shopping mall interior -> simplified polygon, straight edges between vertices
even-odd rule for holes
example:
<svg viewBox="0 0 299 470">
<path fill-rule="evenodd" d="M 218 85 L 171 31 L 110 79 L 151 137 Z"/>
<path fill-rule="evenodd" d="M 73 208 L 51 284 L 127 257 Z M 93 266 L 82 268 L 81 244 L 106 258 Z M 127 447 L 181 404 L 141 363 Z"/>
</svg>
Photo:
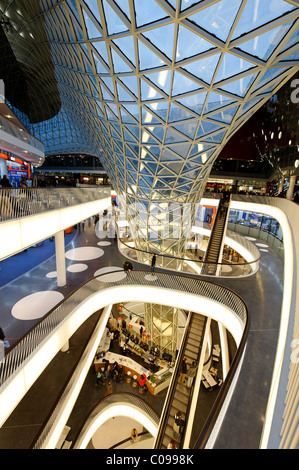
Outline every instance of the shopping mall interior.
<svg viewBox="0 0 299 470">
<path fill-rule="evenodd" d="M 1 411 L 0 448 L 8 450 L 97 449 L 137 456 L 140 450 L 158 453 L 169 448 L 181 451 L 218 450 L 299 449 L 298 389 L 299 280 L 299 35 L 299 1 L 287 0 L 0 0 L 0 407 Z"/>
</svg>

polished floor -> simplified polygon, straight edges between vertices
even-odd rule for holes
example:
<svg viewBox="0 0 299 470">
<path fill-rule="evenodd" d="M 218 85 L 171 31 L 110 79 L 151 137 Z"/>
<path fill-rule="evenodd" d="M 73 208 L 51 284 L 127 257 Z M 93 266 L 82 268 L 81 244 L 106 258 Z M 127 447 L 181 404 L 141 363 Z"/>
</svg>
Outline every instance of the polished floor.
<svg viewBox="0 0 299 470">
<path fill-rule="evenodd" d="M 258 449 L 270 386 L 279 326 L 283 284 L 283 262 L 270 247 L 262 247 L 261 255 L 260 270 L 256 275 L 245 279 L 218 279 L 217 283 L 227 286 L 239 294 L 247 303 L 251 317 L 249 337 L 240 376 L 214 447 L 220 449 Z M 0 289 L 1 325 L 11 346 L 39 320 L 24 304 L 23 315 L 12 315 L 16 309 L 28 296 L 46 293 L 51 302 L 51 292 L 66 296 L 101 269 L 112 267 L 121 267 L 125 258 L 118 252 L 115 240 L 100 240 L 96 237 L 91 220 L 78 230 L 66 247 L 67 257 L 67 286 L 57 289 L 55 273 L 55 256 L 51 257 L 26 273 L 18 276 Z M 51 408 L 54 404 L 74 365 L 82 353 L 84 346 L 97 319 L 97 312 L 78 330 L 71 340 L 68 353 L 59 353 L 53 360 L 0 430 L 0 449 L 28 449 L 39 431 Z M 72 440 L 90 411 L 104 395 L 104 390 L 95 387 L 95 378 L 92 366 L 70 419 Z M 160 396 L 152 397 L 148 393 L 146 398 L 157 412 L 161 412 L 165 396 L 163 392 Z M 133 388 L 123 384 L 115 384 L 115 391 L 124 390 L 130 393 L 135 393 Z M 206 402 L 211 399 L 211 395 L 206 395 Z M 198 420 L 202 419 L 203 413 L 198 415 Z M 203 408 L 206 404 L 202 396 Z"/>
</svg>

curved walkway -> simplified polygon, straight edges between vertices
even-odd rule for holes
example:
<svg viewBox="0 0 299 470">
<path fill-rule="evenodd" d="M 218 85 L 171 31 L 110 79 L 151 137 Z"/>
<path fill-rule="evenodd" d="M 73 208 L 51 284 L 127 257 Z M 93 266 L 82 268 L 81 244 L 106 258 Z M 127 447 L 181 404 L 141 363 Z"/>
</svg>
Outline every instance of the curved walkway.
<svg viewBox="0 0 299 470">
<path fill-rule="evenodd" d="M 234 449 L 239 448 L 258 448 L 261 434 L 271 380 L 279 325 L 282 295 L 283 263 L 270 247 L 268 253 L 261 253 L 260 271 L 256 275 L 246 279 L 232 280 L 217 279 L 217 283 L 232 289 L 242 297 L 247 304 L 251 314 L 251 323 L 248 342 L 240 377 L 231 400 L 230 406 L 215 444 L 216 448 Z M 102 257 L 82 262 L 88 266 L 84 272 L 68 273 L 67 286 L 63 288 L 57 288 L 55 279 L 46 278 L 46 274 L 55 269 L 55 258 L 51 258 L 35 269 L 0 290 L 0 300 L 3 306 L 2 326 L 9 340 L 13 343 L 34 325 L 34 320 L 18 320 L 12 317 L 11 312 L 13 305 L 25 295 L 44 289 L 56 291 L 66 295 L 93 275 L 98 269 L 109 266 L 121 267 L 124 259 L 117 250 L 116 244 L 113 239 L 110 245 L 102 245 L 103 253 Z M 0 430 L 0 448 L 19 448 L 20 442 L 27 435 L 33 431 L 41 420 L 41 416 L 45 414 L 45 402 L 37 391 L 38 384 L 35 384 L 32 391 L 40 399 L 33 401 L 30 392 Z M 72 242 L 74 248 L 85 246 L 97 247 L 100 242 L 95 235 L 92 225 L 77 235 Z M 54 389 L 61 384 L 62 369 L 59 365 L 57 371 L 50 376 L 47 371 L 47 384 Z M 70 361 L 72 353 L 68 354 L 62 353 L 63 363 Z M 69 266 L 77 263 L 74 261 L 68 261 Z M 63 376 L 68 374 L 66 366 Z"/>
</svg>

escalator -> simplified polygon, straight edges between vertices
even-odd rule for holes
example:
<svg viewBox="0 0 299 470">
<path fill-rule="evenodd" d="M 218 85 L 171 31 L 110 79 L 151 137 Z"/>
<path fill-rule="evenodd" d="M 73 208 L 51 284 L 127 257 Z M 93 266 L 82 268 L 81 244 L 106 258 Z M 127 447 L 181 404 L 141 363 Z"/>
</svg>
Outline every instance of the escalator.
<svg viewBox="0 0 299 470">
<path fill-rule="evenodd" d="M 223 196 L 220 200 L 216 216 L 211 233 L 207 249 L 201 274 L 217 275 L 217 263 L 221 262 L 223 239 L 225 232 L 229 210 L 230 202 L 230 194 Z"/>
<path fill-rule="evenodd" d="M 166 449 L 171 439 L 175 439 L 177 448 L 181 447 L 183 440 L 183 434 L 178 438 L 174 438 L 173 433 L 174 415 L 180 410 L 186 427 L 189 409 L 191 402 L 193 387 L 188 388 L 183 384 L 178 382 L 180 374 L 180 366 L 184 358 L 187 358 L 189 367 L 194 360 L 198 365 L 201 352 L 201 347 L 204 335 L 206 323 L 206 317 L 191 312 L 189 315 L 185 334 L 178 358 L 172 381 L 166 402 L 166 406 L 163 411 L 159 430 L 155 445 L 155 449 Z M 194 377 L 193 383 L 196 381 Z"/>
</svg>

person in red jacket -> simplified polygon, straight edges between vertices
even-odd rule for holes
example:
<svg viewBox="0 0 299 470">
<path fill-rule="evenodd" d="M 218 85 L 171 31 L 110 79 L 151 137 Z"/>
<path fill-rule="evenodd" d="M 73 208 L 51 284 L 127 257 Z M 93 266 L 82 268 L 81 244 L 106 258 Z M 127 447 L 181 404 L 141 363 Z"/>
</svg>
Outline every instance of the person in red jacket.
<svg viewBox="0 0 299 470">
<path fill-rule="evenodd" d="M 144 386 L 146 381 L 146 377 L 145 374 L 142 374 L 139 380 L 139 386 L 143 387 Z"/>
</svg>

